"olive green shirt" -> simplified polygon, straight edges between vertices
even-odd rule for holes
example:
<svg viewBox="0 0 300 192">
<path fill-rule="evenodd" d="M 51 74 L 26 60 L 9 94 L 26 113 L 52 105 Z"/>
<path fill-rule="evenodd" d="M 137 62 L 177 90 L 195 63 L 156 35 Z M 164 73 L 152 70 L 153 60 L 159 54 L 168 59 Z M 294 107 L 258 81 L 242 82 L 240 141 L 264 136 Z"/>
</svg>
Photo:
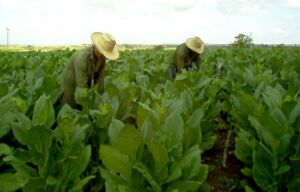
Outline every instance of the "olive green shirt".
<svg viewBox="0 0 300 192">
<path fill-rule="evenodd" d="M 171 56 L 170 61 L 170 66 L 171 70 L 175 73 L 181 73 L 182 69 L 187 69 L 187 70 L 192 67 L 193 64 L 195 64 L 198 69 L 201 63 L 201 58 L 200 54 L 197 53 L 188 48 L 185 43 L 181 43 L 176 49 L 173 55 Z"/>
<path fill-rule="evenodd" d="M 103 93 L 104 89 L 104 75 L 105 63 L 106 59 L 105 58 L 98 60 L 94 57 L 93 52 L 93 46 L 86 48 L 76 51 L 71 57 L 67 65 L 64 73 L 64 77 L 62 86 L 63 94 L 63 103 L 68 103 L 72 107 L 77 109 L 79 105 L 75 101 L 74 95 L 76 87 L 86 88 L 90 88 L 94 85 L 96 85 L 99 93 Z"/>
</svg>

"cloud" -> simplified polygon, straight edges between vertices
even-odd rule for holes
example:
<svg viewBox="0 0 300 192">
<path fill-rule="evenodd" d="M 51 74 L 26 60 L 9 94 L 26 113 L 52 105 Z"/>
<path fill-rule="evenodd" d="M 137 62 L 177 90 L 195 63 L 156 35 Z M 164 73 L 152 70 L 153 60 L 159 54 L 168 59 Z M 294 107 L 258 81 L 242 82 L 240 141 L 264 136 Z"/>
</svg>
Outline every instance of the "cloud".
<svg viewBox="0 0 300 192">
<path fill-rule="evenodd" d="M 125 9 L 129 9 L 129 8 L 134 6 L 136 0 L 128 0 L 124 1 L 112 0 L 74 0 L 77 1 L 83 8 L 87 8 L 90 11 L 96 11 L 107 12 L 113 14 L 114 14 L 115 11 L 121 11 Z"/>
<path fill-rule="evenodd" d="M 152 1 L 144 0 L 125 0 L 127 1 L 113 0 L 108 1 L 106 0 L 88 0 L 90 1 L 83 0 L 79 0 L 84 7 L 88 7 L 91 10 L 97 10 L 101 11 L 108 12 L 112 15 L 115 14 L 120 14 L 125 13 L 131 15 L 138 15 L 161 14 L 168 14 L 174 12 L 185 12 L 190 10 L 195 7 L 196 7 L 200 4 L 209 4 L 204 0 L 183 0 L 185 1 L 179 0 L 166 1 L 160 0 L 150 0 Z M 209 2 L 214 2 L 217 0 L 212 0 Z"/>
<path fill-rule="evenodd" d="M 219 10 L 220 11 L 226 14 L 233 15 L 244 15 L 259 14 L 266 13 L 267 11 L 276 0 L 270 1 L 272 0 L 250 0 L 252 1 L 246 0 L 218 0 L 216 5 Z"/>
<path fill-rule="evenodd" d="M 283 29 L 280 27 L 273 27 L 271 30 L 272 33 L 274 33 L 278 34 L 283 33 Z"/>
<path fill-rule="evenodd" d="M 178 11 L 178 12 L 190 10 L 192 8 L 197 5 L 198 2 L 199 4 L 199 0 L 173 0 L 171 1 L 162 1 L 161 3 L 163 7 L 167 10 L 170 9 L 168 10 Z"/>
<path fill-rule="evenodd" d="M 287 3 L 289 6 L 296 7 L 300 8 L 300 0 L 287 0 Z"/>
<path fill-rule="evenodd" d="M 6 27 L 11 28 L 11 42 L 25 44 L 68 43 L 66 44 L 86 43 L 90 43 L 90 33 L 93 31 L 100 31 L 113 33 L 119 43 L 181 43 L 188 37 L 199 35 L 206 43 L 231 43 L 236 35 L 239 33 L 249 34 L 252 30 L 255 41 L 262 42 L 275 41 L 272 37 L 276 36 L 276 42 L 279 38 L 288 40 L 288 42 L 300 42 L 297 33 L 300 27 L 298 23 L 299 13 L 294 8 L 298 6 L 300 0 L 250 0 L 177 0 L 168 1 L 160 0 L 51 0 L 0 0 L 0 43 L 6 43 Z M 289 33 L 289 31 L 296 31 L 293 33 Z M 288 37 L 286 34 L 293 34 Z"/>
</svg>

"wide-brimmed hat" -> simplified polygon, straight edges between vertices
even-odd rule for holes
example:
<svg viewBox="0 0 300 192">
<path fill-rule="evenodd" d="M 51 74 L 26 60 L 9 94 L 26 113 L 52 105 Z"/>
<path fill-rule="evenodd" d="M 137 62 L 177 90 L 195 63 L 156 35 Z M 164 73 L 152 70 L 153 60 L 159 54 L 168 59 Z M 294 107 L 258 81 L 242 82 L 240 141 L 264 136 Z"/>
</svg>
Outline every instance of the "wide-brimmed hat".
<svg viewBox="0 0 300 192">
<path fill-rule="evenodd" d="M 189 38 L 185 41 L 187 42 L 185 42 L 187 47 L 193 51 L 200 54 L 204 51 L 205 45 L 204 43 L 199 37 L 195 36 L 196 37 Z"/>
<path fill-rule="evenodd" d="M 108 33 L 94 32 L 91 35 L 91 39 L 94 44 L 99 52 L 103 54 L 106 58 L 113 60 L 118 58 L 119 56 L 119 52 L 118 47 L 114 38 L 111 34 Z"/>
</svg>

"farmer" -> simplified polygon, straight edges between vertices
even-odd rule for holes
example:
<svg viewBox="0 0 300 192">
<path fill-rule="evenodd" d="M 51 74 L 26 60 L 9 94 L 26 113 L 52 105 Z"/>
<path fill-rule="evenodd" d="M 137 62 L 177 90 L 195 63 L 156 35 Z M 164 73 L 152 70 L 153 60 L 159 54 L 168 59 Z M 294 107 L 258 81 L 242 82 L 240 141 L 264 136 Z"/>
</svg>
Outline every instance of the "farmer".
<svg viewBox="0 0 300 192">
<path fill-rule="evenodd" d="M 178 46 L 173 54 L 170 59 L 170 63 L 169 76 L 170 79 L 174 79 L 179 72 L 180 74 L 183 69 L 189 70 L 194 64 L 199 69 L 200 63 L 201 65 L 201 55 L 204 50 L 205 44 L 204 46 L 204 42 L 197 36 L 192 38 L 188 38 L 185 43 L 183 43 Z"/>
<path fill-rule="evenodd" d="M 76 87 L 86 88 L 90 88 L 95 84 L 100 95 L 104 90 L 104 72 L 106 59 L 114 60 L 118 58 L 119 54 L 118 47 L 114 38 L 111 34 L 107 33 L 95 32 L 91 34 L 91 38 L 93 45 L 87 48 L 82 49 L 75 52 L 71 57 L 66 67 L 63 80 L 62 87 L 63 96 L 62 97 L 62 105 L 65 103 L 69 104 L 72 108 L 81 109 L 80 105 L 76 103 L 74 96 L 75 91 Z"/>
</svg>

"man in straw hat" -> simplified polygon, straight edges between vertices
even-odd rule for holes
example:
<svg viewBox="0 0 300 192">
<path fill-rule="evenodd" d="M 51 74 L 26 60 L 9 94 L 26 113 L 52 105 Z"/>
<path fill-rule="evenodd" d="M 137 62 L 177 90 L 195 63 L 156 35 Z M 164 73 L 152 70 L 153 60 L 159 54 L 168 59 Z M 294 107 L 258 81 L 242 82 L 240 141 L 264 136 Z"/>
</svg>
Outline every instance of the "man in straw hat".
<svg viewBox="0 0 300 192">
<path fill-rule="evenodd" d="M 194 63 L 198 69 L 201 63 L 201 55 L 203 52 L 205 47 L 204 43 L 200 38 L 196 36 L 197 37 L 188 38 L 185 43 L 180 44 L 176 49 L 170 60 L 170 66 L 169 75 L 170 79 L 176 78 L 176 74 L 181 73 L 182 70 L 185 69 L 187 70 L 191 68 Z"/>
<path fill-rule="evenodd" d="M 76 51 L 71 57 L 67 65 L 64 73 L 64 77 L 63 81 L 62 86 L 63 93 L 62 104 L 66 103 L 70 105 L 71 107 L 79 109 L 82 107 L 75 102 L 74 94 L 76 87 L 86 88 L 90 88 L 94 85 L 96 85 L 99 93 L 103 93 L 104 89 L 104 71 L 106 59 L 116 60 L 119 56 L 119 52 L 114 37 L 108 33 L 95 32 L 91 34 L 91 39 L 94 44 L 90 47 L 86 48 Z"/>
</svg>

